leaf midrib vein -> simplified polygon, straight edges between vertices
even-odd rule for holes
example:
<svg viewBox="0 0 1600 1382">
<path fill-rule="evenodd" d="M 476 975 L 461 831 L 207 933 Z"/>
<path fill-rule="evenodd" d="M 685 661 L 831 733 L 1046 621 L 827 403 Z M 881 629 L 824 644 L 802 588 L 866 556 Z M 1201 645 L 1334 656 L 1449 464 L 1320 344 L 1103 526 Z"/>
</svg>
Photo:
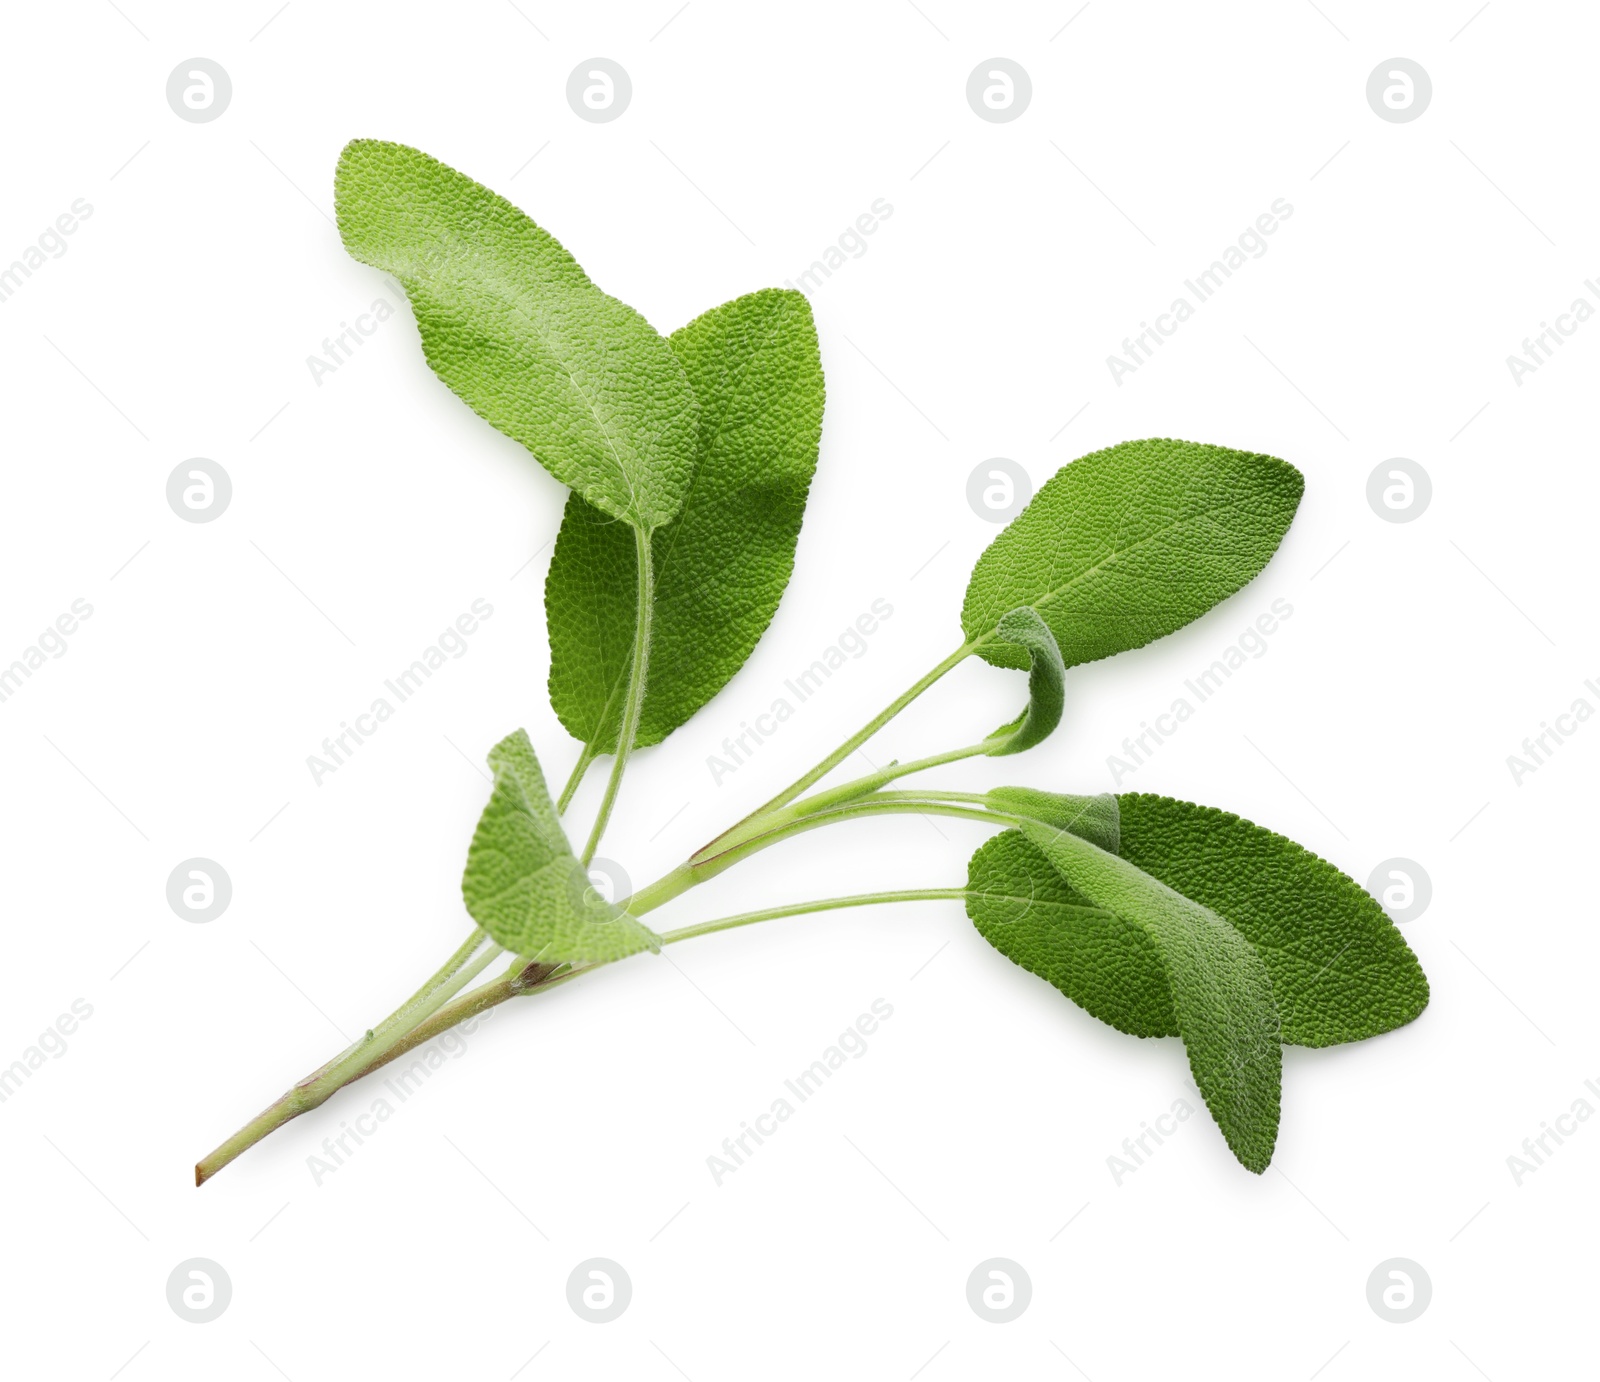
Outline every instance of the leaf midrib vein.
<svg viewBox="0 0 1600 1382">
<path fill-rule="evenodd" d="M 1238 507 L 1245 502 L 1241 497 L 1190 513 L 1165 525 L 1126 547 L 1113 550 L 1091 566 L 1084 568 L 1065 583 L 1032 602 L 1035 608 L 1042 609 L 1120 559 L 1132 554 L 1142 547 L 1195 520 L 1212 517 L 1227 510 Z"/>
<path fill-rule="evenodd" d="M 618 448 L 618 438 L 608 417 L 602 415 L 595 396 L 582 384 L 559 352 L 552 346 L 550 336 L 535 313 L 523 304 L 521 290 L 500 272 L 491 257 L 474 247 L 470 260 L 484 270 L 482 290 L 527 323 L 547 359 L 555 364 L 588 410 L 606 446 L 610 461 L 636 515 L 643 521 L 633 480 Z M 419 282 L 457 286 L 457 276 L 420 271 L 414 266 L 412 277 Z M 584 275 L 585 283 L 604 297 L 610 297 Z M 604 352 L 608 347 L 603 333 L 599 348 Z M 628 311 L 635 311 L 617 299 L 610 299 Z M 673 421 L 684 411 L 680 409 Z"/>
</svg>

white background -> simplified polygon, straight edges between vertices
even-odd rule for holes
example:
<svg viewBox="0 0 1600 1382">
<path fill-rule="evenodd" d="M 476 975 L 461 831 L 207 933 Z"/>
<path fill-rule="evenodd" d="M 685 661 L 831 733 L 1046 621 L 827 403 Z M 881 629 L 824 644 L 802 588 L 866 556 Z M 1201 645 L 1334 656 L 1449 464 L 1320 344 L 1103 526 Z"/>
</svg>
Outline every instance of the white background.
<svg viewBox="0 0 1600 1382">
<path fill-rule="evenodd" d="M 0 662 L 9 663 L 79 597 L 95 612 L 0 711 L 8 930 L 0 987 L 0 1065 L 82 999 L 94 1013 L 0 1108 L 5 1373 L 44 1378 L 664 1377 L 1364 1378 L 1569 1376 L 1589 1355 L 1599 1130 L 1591 1121 L 1517 1186 L 1505 1159 L 1599 1081 L 1591 873 L 1595 721 L 1516 786 L 1505 759 L 1600 676 L 1592 611 L 1596 323 L 1518 386 L 1505 363 L 1600 271 L 1591 142 L 1600 18 L 1579 4 L 1086 4 L 663 4 L 223 5 L 85 2 L 8 11 L 1 262 L 18 256 L 78 197 L 94 214 L 0 309 L 5 449 Z M 750 665 L 691 725 L 635 761 L 604 850 L 644 883 L 796 774 L 955 645 L 966 574 L 996 530 L 967 507 L 966 477 L 986 457 L 1012 457 L 1034 477 L 1123 438 L 1173 435 L 1283 455 L 1307 474 L 1306 500 L 1280 554 L 1256 583 L 1178 636 L 1072 674 L 1063 731 L 1003 772 L 1039 787 L 1110 790 L 1109 756 L 1280 596 L 1295 610 L 1268 646 L 1123 785 L 1221 805 L 1291 835 L 1363 881 L 1380 859 L 1413 858 L 1432 876 L 1432 906 L 1404 929 L 1434 988 L 1414 1026 L 1355 1047 L 1285 1053 L 1285 1119 L 1271 1170 L 1243 1172 L 1203 1112 L 1118 1185 L 1106 1159 L 1191 1088 L 1179 1043 L 1123 1038 L 987 947 L 954 902 L 829 914 L 699 940 L 504 1010 L 320 1185 L 307 1161 L 380 1091 L 357 1086 L 194 1190 L 195 1158 L 403 997 L 466 934 L 458 880 L 492 742 L 525 724 L 558 783 L 576 752 L 548 709 L 542 583 L 564 493 L 523 451 L 472 416 L 426 369 L 406 306 L 319 387 L 305 361 L 388 288 L 344 254 L 330 220 L 336 155 L 356 135 L 414 143 L 513 198 L 663 331 L 734 295 L 795 276 L 879 197 L 894 208 L 868 246 L 813 294 L 829 389 L 823 449 L 792 588 Z M 910 818 L 803 837 L 659 913 L 662 926 L 812 895 L 960 883 L 979 828 Z M 461 657 L 318 787 L 304 760 L 478 597 L 495 609 Z M 970 663 L 870 746 L 875 762 L 968 741 L 1016 711 L 1019 678 Z M 878 597 L 895 609 L 868 648 L 720 787 L 705 760 Z M 705 1162 L 876 998 L 895 1012 L 848 1067 L 718 1188 Z M 1279 197 L 1294 215 L 1150 363 L 1116 385 L 1105 360 Z M 583 123 L 565 103 L 567 73 L 596 54 L 629 70 L 634 100 L 613 124 Z M 1026 1267 L 1034 1301 L 1015 1324 L 984 1323 L 965 1303 L 968 1272 L 994 1255 Z M 613 1325 L 580 1321 L 564 1296 L 572 1267 L 597 1255 L 625 1265 L 634 1301 Z M 235 494 L 215 523 L 181 523 L 164 498 L 168 473 L 195 455 L 225 466 Z M 1367 74 L 1396 54 L 1425 66 L 1435 94 L 1420 120 L 1387 124 L 1366 103 Z M 166 904 L 167 875 L 192 855 L 221 862 L 235 891 L 220 920 L 190 925 Z M 228 70 L 234 98 L 214 123 L 186 124 L 166 104 L 167 74 L 198 54 Z M 969 72 L 1000 54 L 1032 75 L 1032 105 L 1013 123 L 980 121 L 964 97 Z M 1415 523 L 1381 522 L 1365 499 L 1368 473 L 1398 455 L 1430 473 L 1434 499 Z M 1433 1304 L 1403 1327 L 1368 1307 L 1368 1273 L 1396 1255 L 1424 1265 Z M 191 1256 L 223 1265 L 234 1299 L 213 1324 L 178 1318 L 164 1283 Z M 978 759 L 929 785 L 992 785 L 1003 765 Z M 598 772 L 573 812 L 586 829 Z"/>
</svg>

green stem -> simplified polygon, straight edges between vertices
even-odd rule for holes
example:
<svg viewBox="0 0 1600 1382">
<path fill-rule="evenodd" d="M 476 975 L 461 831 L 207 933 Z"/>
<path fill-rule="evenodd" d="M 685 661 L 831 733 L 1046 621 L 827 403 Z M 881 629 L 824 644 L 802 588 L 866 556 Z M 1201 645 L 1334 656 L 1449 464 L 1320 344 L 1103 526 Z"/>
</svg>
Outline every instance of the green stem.
<svg viewBox="0 0 1600 1382">
<path fill-rule="evenodd" d="M 347 1083 L 368 1074 L 459 1024 L 513 997 L 559 986 L 600 966 L 588 965 L 575 968 L 522 961 L 494 980 L 460 996 L 427 1019 L 391 1049 L 348 1078 Z"/>
<path fill-rule="evenodd" d="M 772 826 L 869 796 L 876 799 L 947 796 L 951 799 L 971 799 L 981 803 L 983 798 L 961 793 L 938 794 L 921 791 L 886 793 L 881 789 L 900 778 L 939 766 L 987 753 L 991 744 L 988 740 L 903 763 L 895 762 L 862 777 L 793 802 L 777 810 L 764 813 L 750 822 L 753 829 L 748 834 L 761 833 Z M 723 849 L 733 843 L 733 831 L 722 836 Z"/>
<path fill-rule="evenodd" d="M 514 997 L 557 986 L 602 966 L 568 968 L 533 963 L 512 969 L 484 986 L 458 997 L 460 990 L 501 952 L 478 931 L 402 1008 L 332 1061 L 311 1074 L 200 1161 L 195 1168 L 197 1186 L 280 1126 L 325 1102 L 336 1090 L 462 1022 Z M 850 801 L 796 818 L 735 845 L 699 864 L 686 862 L 634 894 L 625 905 L 630 915 L 641 916 L 747 857 L 796 834 L 831 823 L 869 815 L 913 812 L 953 816 L 991 824 L 1014 825 L 1021 818 L 983 806 L 984 798 L 973 794 L 896 792 L 865 801 Z M 947 899 L 962 896 L 963 889 L 933 889 L 863 895 L 752 912 L 683 928 L 662 937 L 668 944 L 718 930 L 813 910 L 869 904 L 878 901 Z"/>
<path fill-rule="evenodd" d="M 975 641 L 964 644 L 906 690 L 859 730 L 789 786 L 705 846 L 692 857 L 697 860 L 717 851 L 728 837 L 784 807 L 840 764 L 891 720 L 980 646 Z M 967 756 L 964 751 L 957 756 Z"/>
<path fill-rule="evenodd" d="M 974 820 L 991 825 L 1016 825 L 1022 818 L 984 806 L 984 798 L 975 794 L 898 792 L 804 816 L 746 841 L 700 865 L 682 864 L 635 893 L 623 904 L 629 915 L 642 916 L 759 851 L 805 831 L 842 820 L 878 814 L 936 814 Z M 547 978 L 529 978 L 532 967 L 512 971 L 442 1009 L 415 1031 L 400 1051 L 424 1041 L 460 1021 L 519 994 L 549 987 L 600 967 L 591 964 Z M 820 905 L 864 905 L 873 900 L 895 900 L 903 895 L 872 894 L 820 904 L 805 904 L 743 915 L 743 919 L 683 928 L 661 937 L 667 943 L 733 925 L 815 909 Z M 915 894 L 929 899 L 959 896 L 964 890 L 933 890 Z"/>
<path fill-rule="evenodd" d="M 931 803 L 956 803 L 982 807 L 992 811 L 1000 809 L 991 805 L 987 794 L 923 789 L 906 791 L 877 792 L 874 800 L 892 801 L 913 800 Z"/>
<path fill-rule="evenodd" d="M 812 808 L 765 823 L 758 833 L 730 840 L 720 849 L 708 855 L 703 852 L 637 891 L 621 905 L 632 916 L 644 915 L 756 853 L 793 836 L 818 827 L 870 815 L 913 813 L 950 816 L 1003 826 L 1019 825 L 1022 817 L 992 807 L 981 794 L 905 791 L 876 793 L 861 800 L 854 798 L 820 808 Z"/>
<path fill-rule="evenodd" d="M 942 765 L 987 753 L 992 741 L 986 741 L 904 763 L 894 763 L 862 777 L 790 803 L 780 808 L 756 813 L 721 835 L 690 858 L 690 864 L 699 864 L 747 841 L 793 821 L 870 795 L 877 799 L 897 797 L 939 797 L 938 793 L 884 793 L 881 788 L 899 778 Z M 953 800 L 968 800 L 983 805 L 983 798 L 966 794 L 944 794 Z"/>
<path fill-rule="evenodd" d="M 664 933 L 661 938 L 665 945 L 705 935 L 761 922 L 828 910 L 889 903 L 961 899 L 967 894 L 965 888 L 939 888 L 884 891 L 817 900 L 737 914 L 700 923 Z"/>
<path fill-rule="evenodd" d="M 195 1167 L 197 1187 L 248 1148 L 291 1119 L 322 1104 L 336 1090 L 384 1060 L 415 1029 L 442 1008 L 501 953 L 501 948 L 478 928 L 451 957 L 409 1000 L 333 1059 L 301 1081 L 205 1157 Z"/>
<path fill-rule="evenodd" d="M 557 801 L 557 814 L 565 814 L 586 772 L 597 756 L 591 743 L 585 743 L 578 759 Z"/>
<path fill-rule="evenodd" d="M 760 808 L 759 814 L 785 805 L 818 781 L 874 735 L 880 729 L 967 657 L 976 647 L 977 643 L 965 643 L 894 700 L 882 711 L 810 770 Z"/>
<path fill-rule="evenodd" d="M 690 883 L 674 887 L 667 896 L 675 896 L 687 887 L 715 876 L 759 851 L 806 831 L 847 820 L 874 815 L 895 814 L 943 815 L 1007 826 L 1020 824 L 1022 817 L 995 809 L 931 798 L 919 793 L 906 792 L 890 794 L 810 813 L 775 825 L 752 838 L 741 841 L 693 866 L 694 879 Z M 668 884 L 679 871 L 675 871 L 641 892 L 651 896 L 658 885 Z"/>
<path fill-rule="evenodd" d="M 497 980 L 462 995 L 461 990 L 502 952 L 479 930 L 397 1011 L 330 1062 L 309 1075 L 194 1166 L 198 1186 L 274 1130 L 321 1104 L 339 1089 L 459 1023 L 519 995 L 551 989 L 601 966 L 514 965 Z M 801 802 L 780 821 L 767 822 L 759 834 L 732 843 L 703 861 L 687 861 L 630 897 L 626 911 L 638 918 L 752 855 L 794 835 L 858 817 L 910 813 L 951 816 L 992 825 L 1017 825 L 1022 818 L 990 807 L 982 794 L 967 792 L 881 792 L 882 782 L 981 751 L 981 744 L 889 768 Z M 896 893 L 870 893 L 743 913 L 670 931 L 661 940 L 669 944 L 739 926 L 838 907 L 861 907 L 879 902 L 933 901 L 963 896 L 963 888 L 929 888 Z M 869 801 L 857 799 L 875 790 Z"/>
<path fill-rule="evenodd" d="M 447 1031 L 454 1026 L 512 998 L 552 988 L 603 967 L 597 963 L 559 972 L 555 967 L 532 965 L 511 972 L 456 999 L 412 1032 L 404 1042 L 365 1070 L 364 1074 Z M 739 914 L 667 932 L 661 938 L 668 944 L 727 929 L 809 912 L 890 902 L 958 899 L 966 896 L 963 887 L 883 892 L 834 898 Z"/>
<path fill-rule="evenodd" d="M 330 1075 L 389 1049 L 414 1027 L 451 999 L 501 953 L 501 947 L 480 929 L 474 927 L 474 932 L 438 971 L 402 1006 L 359 1039 L 325 1068 Z"/>
<path fill-rule="evenodd" d="M 646 688 L 653 605 L 653 575 L 651 535 L 641 528 L 634 528 L 637 571 L 635 629 L 627 699 L 619 731 L 616 753 L 604 796 L 581 859 L 585 867 L 592 861 L 609 820 L 641 717 Z"/>
</svg>

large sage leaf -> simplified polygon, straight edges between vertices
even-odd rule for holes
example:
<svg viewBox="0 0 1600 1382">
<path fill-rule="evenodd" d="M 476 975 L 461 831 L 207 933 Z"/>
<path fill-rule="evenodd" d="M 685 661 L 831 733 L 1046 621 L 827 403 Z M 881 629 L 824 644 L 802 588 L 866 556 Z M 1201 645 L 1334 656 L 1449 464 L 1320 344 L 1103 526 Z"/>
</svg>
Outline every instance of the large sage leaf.
<svg viewBox="0 0 1600 1382">
<path fill-rule="evenodd" d="M 1126 861 L 1066 831 L 1031 821 L 1020 826 L 1024 836 L 1041 851 L 1070 887 L 1093 905 L 1140 929 L 1156 952 L 1167 980 L 1176 1024 L 1183 1039 L 1195 1082 L 1236 1157 L 1247 1169 L 1260 1174 L 1270 1161 L 1279 1123 L 1281 1087 L 1281 1048 L 1279 1020 L 1266 967 L 1245 937 L 1215 912 L 1175 891 Z"/>
<path fill-rule="evenodd" d="M 527 447 L 552 474 L 610 517 L 649 532 L 678 513 L 693 475 L 698 407 L 685 373 L 668 344 L 636 311 L 597 288 L 563 247 L 516 206 L 443 163 L 401 144 L 359 139 L 346 146 L 336 171 L 335 192 L 339 230 L 349 253 L 398 277 L 411 299 L 427 361 L 444 382 L 489 423 Z"/>
<path fill-rule="evenodd" d="M 1254 946 L 1269 974 L 1284 1043 L 1315 1047 L 1362 1040 L 1414 1021 L 1429 1001 L 1429 987 L 1419 962 L 1381 906 L 1345 873 L 1291 840 L 1227 812 L 1162 796 L 1076 797 L 1002 786 L 986 794 L 996 808 L 1084 836 L 1223 917 Z M 1170 1013 L 1166 974 L 1147 949 L 1127 937 L 1128 953 L 1119 964 L 1116 986 L 1102 985 L 1094 976 L 1108 964 L 1073 928 L 1041 938 L 1030 934 L 1051 924 L 1039 915 L 997 932 L 986 923 L 1007 913 L 997 900 L 1050 892 L 1057 876 L 1042 852 L 1016 834 L 996 836 L 973 856 L 968 877 L 981 883 L 980 896 L 967 906 L 979 930 L 1009 957 L 1050 981 L 1086 1010 L 1117 1028 L 1143 1036 L 1177 1034 L 1172 1020 L 1130 1026 L 1126 1012 Z M 1024 956 L 1047 944 L 1052 961 L 1047 970 Z M 1096 930 L 1090 940 L 1099 946 L 1106 935 Z"/>
<path fill-rule="evenodd" d="M 713 308 L 668 338 L 701 402 L 698 460 L 682 513 L 652 536 L 655 599 L 645 696 L 637 745 L 657 744 L 711 699 L 745 662 L 774 615 L 789 577 L 819 445 L 824 389 L 816 333 L 807 299 L 794 290 L 762 290 Z M 593 753 L 614 752 L 628 678 L 635 617 L 636 556 L 631 534 L 575 494 L 568 504 L 547 579 L 546 604 L 551 649 L 550 696 L 562 724 Z"/>
<path fill-rule="evenodd" d="M 1118 797 L 1122 857 L 1169 886 L 1225 917 L 1258 951 L 1269 972 L 1285 1043 L 1314 1047 L 1361 1040 L 1410 1023 L 1427 1005 L 1430 990 L 1420 964 L 1385 911 L 1362 887 L 1331 864 L 1291 840 L 1225 811 L 1150 794 L 1123 794 Z"/>
<path fill-rule="evenodd" d="M 613 961 L 643 950 L 659 950 L 659 937 L 597 893 L 563 833 L 527 732 L 520 729 L 496 745 L 487 757 L 495 776 L 493 790 L 472 839 L 463 880 L 463 895 L 469 915 L 499 944 L 517 955 L 547 963 Z"/>
<path fill-rule="evenodd" d="M 1059 469 L 980 557 L 969 582 L 962 613 L 963 632 L 984 659 L 998 666 L 1027 667 L 1028 654 L 996 631 L 1001 617 L 1018 606 L 1031 604 L 1049 624 L 1068 667 L 1141 646 L 1194 620 L 1255 577 L 1275 551 L 1294 516 L 1304 486 L 1301 473 L 1279 459 L 1201 444 L 1159 439 L 1124 443 L 1083 457 Z"/>
</svg>

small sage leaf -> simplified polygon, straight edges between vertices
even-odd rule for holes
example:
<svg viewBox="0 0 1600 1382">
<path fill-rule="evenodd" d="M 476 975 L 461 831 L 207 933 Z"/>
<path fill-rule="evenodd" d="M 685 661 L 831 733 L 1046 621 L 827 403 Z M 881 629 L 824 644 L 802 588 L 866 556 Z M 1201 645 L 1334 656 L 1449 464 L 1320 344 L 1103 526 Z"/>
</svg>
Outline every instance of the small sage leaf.
<svg viewBox="0 0 1600 1382">
<path fill-rule="evenodd" d="M 1270 1162 L 1280 1118 L 1282 1057 L 1279 1019 L 1267 970 L 1251 944 L 1226 920 L 1130 864 L 1069 832 L 1028 821 L 1020 828 L 1070 886 L 1090 903 L 1141 929 L 1156 951 L 1167 979 L 1174 1013 L 1197 1086 L 1237 1160 L 1259 1175 Z"/>
<path fill-rule="evenodd" d="M 963 631 L 981 657 L 997 666 L 1027 667 L 1026 650 L 997 633 L 1002 616 L 1021 605 L 1032 605 L 1050 626 L 1067 668 L 1144 645 L 1189 623 L 1250 581 L 1268 561 L 1289 527 L 1303 491 L 1303 478 L 1293 466 L 1271 457 L 1200 444 L 1160 439 L 1119 444 L 1061 467 L 979 558 L 970 580 L 962 612 Z"/>
<path fill-rule="evenodd" d="M 987 750 L 989 756 L 1001 756 L 1021 752 L 1034 746 L 1050 735 L 1059 723 L 1063 712 L 1065 668 L 1060 650 L 1048 625 L 1035 608 L 1023 606 L 1007 612 L 996 624 L 996 634 L 1008 644 L 1022 649 L 1028 658 L 1029 676 L 1029 703 L 1022 715 L 990 736 L 994 746 Z"/>
<path fill-rule="evenodd" d="M 659 950 L 660 939 L 650 929 L 598 895 L 564 835 L 527 733 L 520 729 L 493 747 L 487 759 L 495 774 L 493 790 L 471 841 L 462 887 L 468 913 L 499 945 L 525 958 L 546 963 L 611 961 L 645 950 Z"/>
<path fill-rule="evenodd" d="M 402 144 L 358 139 L 345 147 L 336 172 L 335 195 L 339 231 L 350 254 L 399 278 L 411 300 L 428 363 L 447 385 L 492 425 L 528 448 L 553 475 L 611 517 L 648 532 L 670 520 L 681 507 L 693 474 L 699 407 L 682 367 L 667 343 L 638 312 L 598 289 L 563 247 L 516 206 L 439 161 Z"/>
<path fill-rule="evenodd" d="M 682 513 L 653 534 L 654 601 L 646 691 L 636 745 L 658 744 L 710 700 L 742 666 L 769 625 L 788 582 L 820 440 L 825 389 L 815 328 L 807 299 L 793 290 L 762 290 L 716 306 L 668 338 L 698 398 L 701 411 L 696 467 Z M 569 500 L 547 577 L 545 597 L 551 650 L 549 696 L 562 724 L 594 754 L 614 752 L 628 679 L 636 609 L 636 556 L 631 533 L 575 493 Z"/>
</svg>

